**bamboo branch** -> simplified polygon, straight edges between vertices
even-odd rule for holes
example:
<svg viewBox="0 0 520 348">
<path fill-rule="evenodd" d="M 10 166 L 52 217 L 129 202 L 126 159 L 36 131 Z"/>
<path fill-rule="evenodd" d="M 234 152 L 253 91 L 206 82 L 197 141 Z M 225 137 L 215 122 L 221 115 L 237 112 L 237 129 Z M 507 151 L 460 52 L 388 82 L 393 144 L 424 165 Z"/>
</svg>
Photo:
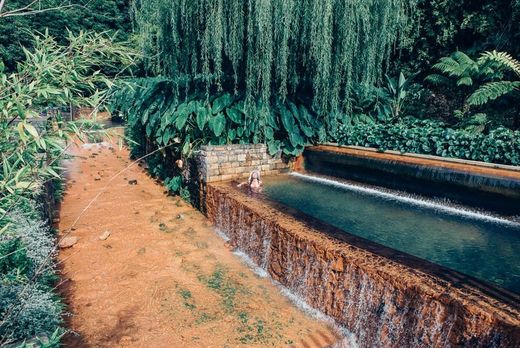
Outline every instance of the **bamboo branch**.
<svg viewBox="0 0 520 348">
<path fill-rule="evenodd" d="M 68 4 L 64 4 L 57 6 L 47 8 L 33 9 L 32 10 L 32 6 L 40 0 L 34 0 L 26 6 L 16 9 L 8 11 L 2 13 L 2 9 L 5 3 L 5 0 L 0 0 L 0 18 L 5 18 L 9 17 L 22 16 L 33 15 L 47 12 L 52 11 L 56 11 L 74 7 L 86 7 L 83 5 L 70 3 Z"/>
</svg>

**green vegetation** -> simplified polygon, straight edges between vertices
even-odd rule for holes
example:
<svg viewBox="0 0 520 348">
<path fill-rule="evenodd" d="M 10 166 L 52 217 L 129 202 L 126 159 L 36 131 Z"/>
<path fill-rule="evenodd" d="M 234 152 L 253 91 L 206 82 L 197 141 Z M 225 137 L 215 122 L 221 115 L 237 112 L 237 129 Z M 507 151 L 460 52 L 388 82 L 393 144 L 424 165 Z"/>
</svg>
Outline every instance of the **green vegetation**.
<svg viewBox="0 0 520 348">
<path fill-rule="evenodd" d="M 53 10 L 29 15 L 0 18 L 0 59 L 4 62 L 7 71 L 12 72 L 16 70 L 17 64 L 25 59 L 23 48 L 30 49 L 34 46 L 34 34 L 47 32 L 62 45 L 67 43 L 67 29 L 76 35 L 83 31 L 95 32 L 99 33 L 107 32 L 118 41 L 123 42 L 128 40 L 131 27 L 131 23 L 129 11 L 130 1 L 126 0 L 73 0 L 65 2 L 60 0 L 43 0 L 36 2 L 29 0 L 6 0 L 4 12 L 22 8 L 28 5 L 32 4 L 31 8 L 35 10 L 59 7 Z M 108 67 L 103 67 L 107 72 L 115 73 L 120 70 Z"/>
<path fill-rule="evenodd" d="M 504 128 L 497 128 L 485 134 L 481 133 L 476 134 L 466 129 L 455 129 L 448 127 L 443 122 L 432 120 L 422 120 L 411 118 L 407 118 L 393 124 L 371 123 L 361 123 L 348 127 L 343 127 L 337 140 L 340 144 L 372 147 L 382 150 L 391 150 L 440 156 L 514 165 L 520 165 L 520 131 L 514 131 Z"/>
<path fill-rule="evenodd" d="M 223 306 L 227 312 L 234 312 L 236 304 L 235 299 L 238 290 L 238 285 L 231 279 L 227 275 L 227 271 L 218 264 L 215 270 L 209 277 L 199 276 L 199 281 L 205 284 L 209 288 L 213 290 L 218 293 L 221 297 Z"/>
<path fill-rule="evenodd" d="M 471 95 L 464 98 L 464 103 L 461 110 L 455 110 L 455 114 L 460 118 L 464 118 L 472 106 L 482 106 L 503 96 L 514 92 L 520 88 L 520 81 L 508 81 L 504 80 L 505 75 L 509 72 L 515 73 L 517 79 L 520 77 L 520 62 L 516 60 L 510 55 L 506 53 L 493 51 L 482 54 L 480 58 L 475 61 L 463 52 L 457 51 L 450 56 L 441 58 L 440 62 L 432 66 L 443 75 L 435 74 L 427 76 L 425 80 L 436 85 L 444 85 L 461 87 L 465 85 L 467 93 L 471 91 Z"/>
<path fill-rule="evenodd" d="M 463 51 L 472 56 L 477 56 L 480 52 L 496 50 L 509 52 L 516 57 L 520 57 L 520 47 L 517 43 L 520 36 L 520 0 L 496 0 L 484 1 L 462 0 L 458 1 L 448 0 L 418 0 L 413 13 L 414 20 L 410 22 L 409 37 L 404 44 L 404 50 L 396 52 L 394 61 L 392 65 L 399 70 L 428 72 L 432 65 L 442 57 L 447 56 L 457 50 Z"/>
<path fill-rule="evenodd" d="M 283 102 L 288 98 L 294 99 L 298 97 L 306 99 L 318 113 L 334 117 L 329 113 L 349 110 L 350 87 L 356 83 L 374 84 L 383 76 L 382 72 L 394 44 L 405 38 L 404 29 L 408 28 L 409 13 L 413 10 L 415 1 L 393 0 L 389 1 L 363 0 L 342 1 L 328 0 L 298 2 L 282 0 L 226 0 L 192 1 L 136 1 L 135 20 L 145 55 L 149 57 L 147 66 L 151 73 L 169 76 L 174 78 L 185 77 L 191 81 L 200 77 L 207 92 L 212 88 L 236 94 L 243 93 L 246 106 L 255 106 L 258 99 L 267 108 L 275 96 Z M 180 94 L 182 85 L 175 89 Z"/>
<path fill-rule="evenodd" d="M 121 89 L 111 108 L 128 120 L 127 135 L 135 141 L 131 146 L 136 157 L 152 153 L 149 163 L 153 174 L 163 179 L 171 192 L 186 192 L 180 169 L 165 164 L 188 158 L 201 144 L 266 143 L 271 154 L 281 152 L 286 156 L 298 155 L 307 144 L 339 140 L 346 144 L 355 144 L 512 164 L 517 163 L 516 144 L 487 146 L 494 139 L 513 140 L 520 125 L 518 62 L 510 54 L 491 50 L 478 56 L 476 49 L 503 47 L 518 53 L 511 40 L 520 34 L 520 29 L 514 20 L 520 12 L 518 3 L 511 4 L 507 11 L 495 2 L 464 7 L 449 1 L 357 1 L 346 3 L 334 1 L 307 1 L 299 5 L 277 0 L 261 1 L 217 0 L 170 3 L 166 1 L 136 1 L 134 17 L 149 74 L 170 77 L 153 77 L 133 80 L 134 86 Z M 401 140 L 382 138 L 408 126 L 406 134 L 420 131 L 430 135 L 428 139 L 403 136 Z M 457 51 L 449 56 L 446 47 L 466 47 L 470 53 Z M 427 126 L 417 126 L 423 121 L 408 121 L 413 118 L 423 120 Z M 499 28 L 500 36 L 496 36 L 495 26 L 502 22 Z"/>
<path fill-rule="evenodd" d="M 60 112 L 55 112 L 56 108 L 65 105 L 86 105 L 98 109 L 109 96 L 113 81 L 100 71 L 101 66 L 111 67 L 130 64 L 133 60 L 133 53 L 128 47 L 112 43 L 112 38 L 105 34 L 83 33 L 76 35 L 68 32 L 67 44 L 61 45 L 47 33 L 33 37 L 33 49 L 24 49 L 25 59 L 19 62 L 16 72 L 8 73 L 0 65 L 0 148 L 1 152 L 0 189 L 0 345 L 36 338 L 49 339 L 47 346 L 55 345 L 61 336 L 62 304 L 53 291 L 57 280 L 55 275 L 56 237 L 48 223 L 52 213 L 44 209 L 53 198 L 59 198 L 62 191 L 60 161 L 64 158 L 67 145 L 72 136 L 81 136 L 86 129 L 73 122 L 64 125 Z"/>
<path fill-rule="evenodd" d="M 194 149 L 206 144 L 253 143 L 267 143 L 270 154 L 275 154 L 281 151 L 286 155 L 295 155 L 301 152 L 305 145 L 317 141 L 325 141 L 327 132 L 324 125 L 302 104 L 298 105 L 290 101 L 279 101 L 269 109 L 264 108 L 259 101 L 255 109 L 247 108 L 244 98 L 227 93 L 215 94 L 206 99 L 198 94 L 193 94 L 177 97 L 174 94 L 176 82 L 168 79 L 159 78 L 155 79 L 140 79 L 118 92 L 111 107 L 127 116 L 127 136 L 134 141 L 130 144 L 134 158 L 155 150 L 162 149 L 155 155 L 148 159 L 151 173 L 165 180 L 166 187 L 173 192 L 184 191 L 180 169 L 164 165 L 165 161 L 173 163 L 175 159 L 188 157 Z"/>
</svg>

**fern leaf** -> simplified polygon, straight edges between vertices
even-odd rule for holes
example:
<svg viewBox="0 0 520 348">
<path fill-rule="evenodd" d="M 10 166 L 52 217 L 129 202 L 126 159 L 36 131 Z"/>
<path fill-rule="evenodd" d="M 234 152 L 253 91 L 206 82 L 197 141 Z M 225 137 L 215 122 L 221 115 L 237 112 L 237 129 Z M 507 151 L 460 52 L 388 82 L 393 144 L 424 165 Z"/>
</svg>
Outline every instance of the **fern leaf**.
<svg viewBox="0 0 520 348">
<path fill-rule="evenodd" d="M 425 81 L 431 83 L 435 85 L 442 85 L 447 84 L 451 81 L 449 79 L 444 76 L 437 74 L 430 74 L 432 75 L 428 75 L 425 79 Z"/>
<path fill-rule="evenodd" d="M 460 65 L 469 66 L 475 65 L 477 63 L 472 59 L 469 56 L 463 52 L 459 51 L 457 51 L 452 54 L 453 59 L 457 61 Z"/>
<path fill-rule="evenodd" d="M 461 85 L 467 86 L 471 86 L 473 85 L 473 81 L 472 78 L 465 76 L 467 77 L 463 77 L 457 80 L 457 86 L 463 86 Z"/>
<path fill-rule="evenodd" d="M 479 59 L 480 62 L 484 62 L 491 61 L 496 63 L 503 68 L 508 69 L 512 71 L 520 77 L 520 61 L 513 58 L 510 54 L 506 52 L 489 51 L 482 54 L 482 55 Z"/>
<path fill-rule="evenodd" d="M 460 64 L 452 58 L 450 57 L 443 57 L 439 62 L 433 65 L 433 68 L 440 71 L 441 72 L 452 76 L 457 73 L 456 72 L 460 70 Z"/>
<path fill-rule="evenodd" d="M 501 81 L 497 82 L 491 82 L 486 84 L 482 86 L 473 93 L 467 100 L 468 104 L 474 106 L 483 105 L 489 102 L 520 88 L 520 81 Z"/>
</svg>

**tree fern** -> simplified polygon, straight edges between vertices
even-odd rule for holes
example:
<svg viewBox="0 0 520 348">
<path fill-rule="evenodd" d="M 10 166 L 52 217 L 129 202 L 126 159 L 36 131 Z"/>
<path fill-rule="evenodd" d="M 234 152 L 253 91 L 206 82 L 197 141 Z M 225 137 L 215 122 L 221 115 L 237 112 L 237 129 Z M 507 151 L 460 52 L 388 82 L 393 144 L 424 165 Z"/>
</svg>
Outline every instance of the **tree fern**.
<svg viewBox="0 0 520 348">
<path fill-rule="evenodd" d="M 496 82 L 490 82 L 482 86 L 473 93 L 467 100 L 468 105 L 478 106 L 483 105 L 502 96 L 510 93 L 520 88 L 520 81 L 500 81 Z"/>
<path fill-rule="evenodd" d="M 448 57 L 441 58 L 439 62 L 433 65 L 434 69 L 447 76 L 457 79 L 456 84 L 459 86 L 469 86 L 473 85 L 474 79 L 479 73 L 478 63 L 462 52 L 458 51 L 452 54 Z M 426 80 L 435 84 L 446 83 L 448 79 L 441 79 L 438 74 L 437 74 L 427 76 Z"/>
<path fill-rule="evenodd" d="M 470 77 L 466 76 L 457 80 L 457 86 L 472 86 L 473 84 L 473 79 Z"/>
<path fill-rule="evenodd" d="M 520 76 L 520 61 L 514 59 L 508 52 L 502 52 L 493 51 L 489 52 L 484 52 L 478 61 L 485 62 L 491 61 L 497 63 L 501 67 L 508 70 L 513 71 L 516 75 Z"/>
<path fill-rule="evenodd" d="M 452 77 L 456 79 L 455 84 L 458 86 L 466 86 L 481 85 L 469 97 L 466 102 L 468 106 L 481 106 L 500 97 L 510 93 L 520 88 L 520 81 L 497 81 L 503 79 L 504 75 L 504 71 L 511 71 L 520 77 L 520 62 L 507 53 L 494 51 L 483 53 L 477 62 L 462 52 L 456 51 L 448 57 L 441 58 L 439 62 L 432 66 L 434 69 L 440 72 L 440 74 L 432 74 L 426 77 L 425 81 L 437 85 L 450 83 Z"/>
<path fill-rule="evenodd" d="M 448 78 L 442 75 L 438 74 L 429 74 L 425 79 L 425 81 L 430 83 L 434 85 L 446 85 L 452 81 Z"/>
</svg>

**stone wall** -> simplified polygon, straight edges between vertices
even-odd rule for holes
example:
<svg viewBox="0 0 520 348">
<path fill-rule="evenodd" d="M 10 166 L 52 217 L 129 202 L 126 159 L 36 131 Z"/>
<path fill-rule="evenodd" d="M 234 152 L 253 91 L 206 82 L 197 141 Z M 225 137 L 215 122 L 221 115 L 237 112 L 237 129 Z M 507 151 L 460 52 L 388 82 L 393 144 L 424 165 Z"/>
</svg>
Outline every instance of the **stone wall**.
<svg viewBox="0 0 520 348">
<path fill-rule="evenodd" d="M 207 183 L 220 181 L 224 181 L 241 178 L 247 178 L 253 170 L 259 170 L 262 175 L 267 175 L 278 174 L 284 172 L 288 172 L 290 168 L 290 164 L 283 161 L 280 155 L 272 157 L 268 155 L 266 145 L 264 144 L 237 144 L 235 145 L 211 146 L 203 146 L 198 154 L 202 179 Z"/>
<path fill-rule="evenodd" d="M 472 285 L 474 281 L 452 271 L 443 274 L 446 270 L 425 261 L 374 244 L 303 216 L 295 216 L 296 212 L 287 207 L 279 207 L 258 197 L 251 197 L 227 183 L 212 183 L 207 185 L 207 215 L 211 222 L 230 239 L 230 243 L 246 254 L 273 278 L 289 289 L 311 306 L 330 316 L 354 334 L 359 347 L 518 347 L 520 343 L 520 314 L 518 296 L 506 293 L 499 296 L 492 287 L 482 288 Z"/>
<path fill-rule="evenodd" d="M 202 146 L 201 148 L 190 161 L 186 172 L 185 179 L 189 184 L 190 192 L 199 192 L 197 196 L 192 198 L 192 204 L 205 213 L 205 205 L 206 187 L 208 183 L 238 179 L 243 180 L 247 179 L 253 170 L 259 170 L 262 175 L 273 175 L 289 172 L 292 166 L 291 162 L 284 161 L 280 154 L 273 156 L 268 155 L 266 144 L 235 144 L 231 145 L 211 146 Z"/>
</svg>

